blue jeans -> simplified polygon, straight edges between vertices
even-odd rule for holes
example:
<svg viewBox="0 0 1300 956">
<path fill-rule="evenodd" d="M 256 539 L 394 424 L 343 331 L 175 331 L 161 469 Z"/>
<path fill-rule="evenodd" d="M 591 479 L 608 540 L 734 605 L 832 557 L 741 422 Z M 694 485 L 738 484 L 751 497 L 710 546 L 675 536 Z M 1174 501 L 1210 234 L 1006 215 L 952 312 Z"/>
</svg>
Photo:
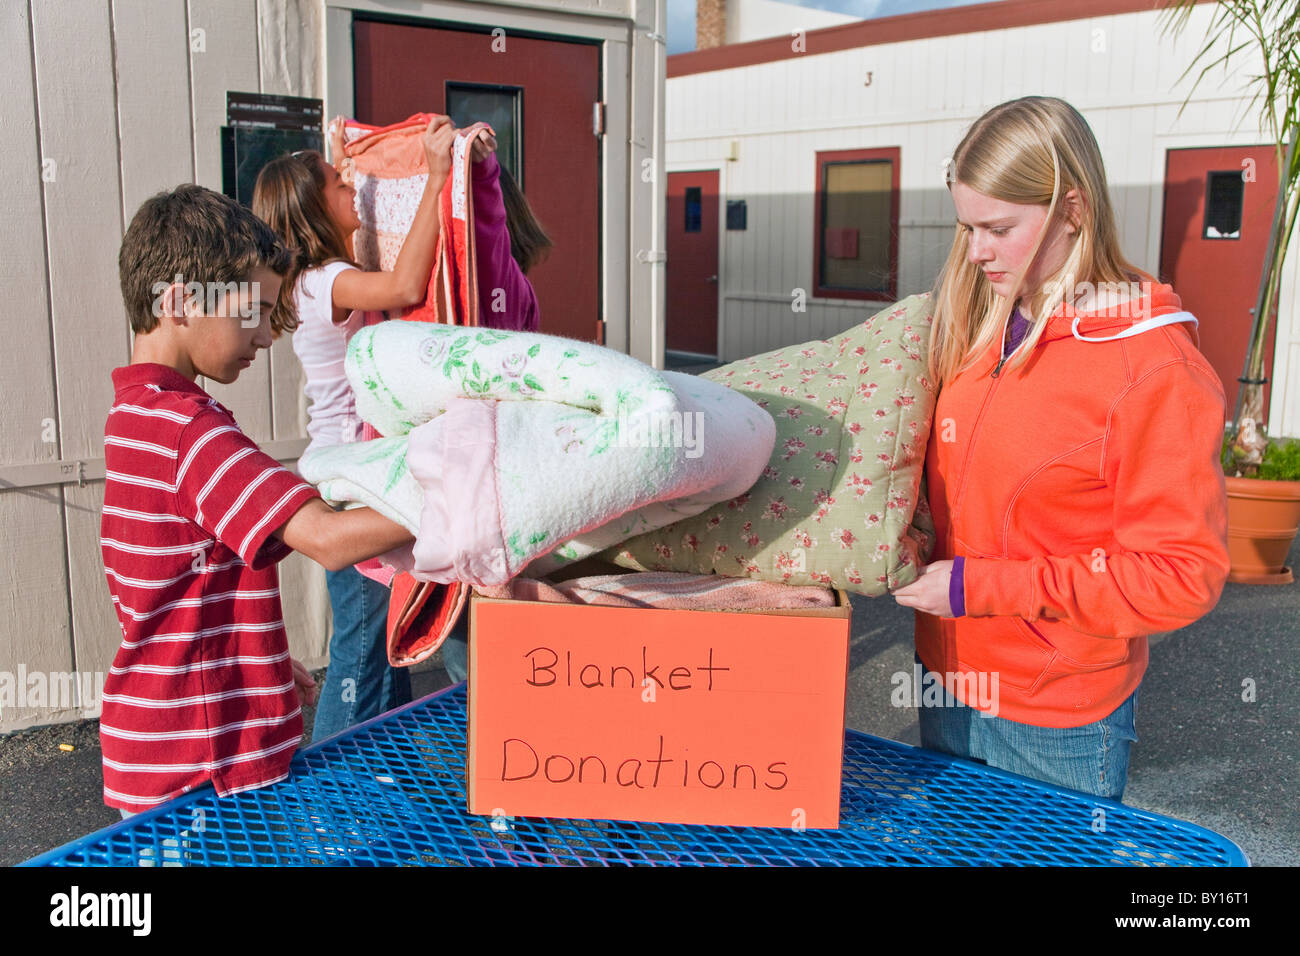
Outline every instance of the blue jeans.
<svg viewBox="0 0 1300 956">
<path fill-rule="evenodd" d="M 922 746 L 1062 787 L 1120 801 L 1126 785 L 1131 744 L 1137 740 L 1135 729 L 1137 690 L 1110 715 L 1094 723 L 1072 728 L 1039 727 L 998 717 L 987 717 L 957 701 L 944 689 L 944 706 L 917 707 Z M 927 686 L 930 672 L 922 663 L 922 686 Z"/>
<path fill-rule="evenodd" d="M 332 607 L 334 628 L 329 647 L 329 665 L 319 699 L 313 729 L 313 741 L 318 741 L 410 701 L 411 691 L 409 672 L 403 668 L 393 668 L 388 663 L 386 643 L 387 616 L 390 592 L 389 588 L 362 575 L 352 566 L 336 572 L 325 572 Z"/>
<path fill-rule="evenodd" d="M 440 648 L 443 664 L 452 683 L 458 683 L 467 679 L 468 672 L 467 651 L 469 612 L 467 607 Z"/>
</svg>

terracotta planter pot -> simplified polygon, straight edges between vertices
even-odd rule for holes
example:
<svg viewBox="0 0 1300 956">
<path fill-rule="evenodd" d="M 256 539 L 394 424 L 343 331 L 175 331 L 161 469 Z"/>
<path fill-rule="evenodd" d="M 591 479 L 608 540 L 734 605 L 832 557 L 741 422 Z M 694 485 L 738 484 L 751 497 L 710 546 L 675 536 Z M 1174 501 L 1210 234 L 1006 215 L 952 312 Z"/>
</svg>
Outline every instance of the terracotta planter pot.
<svg viewBox="0 0 1300 956">
<path fill-rule="evenodd" d="M 1300 529 L 1300 481 L 1276 481 L 1226 477 L 1228 501 L 1228 544 L 1231 566 L 1229 582 L 1255 584 L 1288 584 L 1293 582 L 1292 570 L 1284 566 L 1293 541 Z"/>
</svg>

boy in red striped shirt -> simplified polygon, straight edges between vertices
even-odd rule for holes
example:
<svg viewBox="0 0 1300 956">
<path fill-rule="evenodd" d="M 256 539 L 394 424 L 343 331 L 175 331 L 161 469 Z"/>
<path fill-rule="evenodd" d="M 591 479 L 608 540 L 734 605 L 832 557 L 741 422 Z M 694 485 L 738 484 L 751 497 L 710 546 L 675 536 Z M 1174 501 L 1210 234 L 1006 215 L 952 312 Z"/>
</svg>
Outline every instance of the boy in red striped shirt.
<svg viewBox="0 0 1300 956">
<path fill-rule="evenodd" d="M 334 571 L 411 541 L 408 531 L 367 508 L 336 513 L 304 482 L 258 448 L 239 428 L 230 413 L 194 382 L 199 375 L 228 385 L 279 333 L 295 326 L 291 296 L 281 296 L 281 280 L 292 255 L 266 225 L 232 199 L 198 186 L 184 185 L 145 201 L 126 232 L 119 255 L 121 289 L 134 334 L 131 364 L 113 371 L 115 397 L 105 425 L 106 480 L 101 535 L 104 567 L 124 637 L 105 684 L 101 725 L 106 804 L 137 813 L 210 781 L 220 796 L 283 780 L 303 730 L 300 703 L 314 702 L 315 685 L 307 671 L 289 656 L 275 564 L 295 548 Z"/>
</svg>

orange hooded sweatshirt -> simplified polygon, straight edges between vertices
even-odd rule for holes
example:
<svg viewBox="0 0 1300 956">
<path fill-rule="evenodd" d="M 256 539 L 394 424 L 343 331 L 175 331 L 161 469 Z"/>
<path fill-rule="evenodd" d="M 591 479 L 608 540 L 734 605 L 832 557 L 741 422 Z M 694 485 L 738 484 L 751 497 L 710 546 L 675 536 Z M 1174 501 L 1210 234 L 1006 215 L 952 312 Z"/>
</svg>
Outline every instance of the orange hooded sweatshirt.
<svg viewBox="0 0 1300 956">
<path fill-rule="evenodd" d="M 1025 365 L 998 370 L 1001 341 L 941 388 L 927 450 L 926 480 L 937 536 L 933 561 L 964 556 L 964 616 L 950 619 L 917 612 L 915 636 L 918 655 L 929 669 L 942 674 L 997 673 L 996 715 L 1022 723 L 1055 728 L 1080 726 L 1108 716 L 1139 686 L 1148 661 L 1147 634 L 1183 628 L 1216 605 L 1228 573 L 1225 484 L 1218 457 L 1224 432 L 1225 397 L 1217 375 L 1199 351 L 1194 322 L 1168 285 L 1155 285 L 1139 300 L 1086 315 L 1064 305 L 1053 315 Z M 976 679 L 962 676 L 949 681 L 960 700 L 979 708 L 980 701 L 963 693 Z M 1160 317 L 1177 314 L 1186 320 L 1152 327 Z"/>
</svg>

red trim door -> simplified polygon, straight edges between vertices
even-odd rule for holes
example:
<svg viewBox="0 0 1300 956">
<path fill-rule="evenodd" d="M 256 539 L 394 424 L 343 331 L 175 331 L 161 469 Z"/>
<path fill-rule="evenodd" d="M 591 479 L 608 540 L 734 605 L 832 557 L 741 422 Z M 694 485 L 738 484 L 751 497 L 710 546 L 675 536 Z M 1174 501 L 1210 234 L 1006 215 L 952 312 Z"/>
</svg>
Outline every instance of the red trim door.
<svg viewBox="0 0 1300 956">
<path fill-rule="evenodd" d="M 353 23 L 355 112 L 358 120 L 379 126 L 397 122 L 416 112 L 447 112 L 447 87 L 518 90 L 522 184 L 530 206 L 554 243 L 549 258 L 527 274 L 537 293 L 543 332 L 588 340 L 600 340 L 600 141 L 593 131 L 593 108 L 600 98 L 600 46 L 585 41 L 490 33 L 488 27 L 456 29 L 357 19 Z"/>
<path fill-rule="evenodd" d="M 666 318 L 665 345 L 667 350 L 714 356 L 718 355 L 719 223 L 719 175 L 717 170 L 668 173 L 667 208 Z"/>
<path fill-rule="evenodd" d="M 1272 146 L 1168 149 L 1165 179 L 1160 278 L 1172 284 L 1183 305 L 1199 319 L 1200 348 L 1223 382 L 1229 418 L 1234 408 L 1247 349 L 1249 334 L 1276 201 L 1278 167 Z M 1275 331 L 1269 335 L 1265 350 L 1265 377 L 1271 377 Z M 1266 415 L 1271 391 L 1265 387 L 1264 404 Z"/>
</svg>

